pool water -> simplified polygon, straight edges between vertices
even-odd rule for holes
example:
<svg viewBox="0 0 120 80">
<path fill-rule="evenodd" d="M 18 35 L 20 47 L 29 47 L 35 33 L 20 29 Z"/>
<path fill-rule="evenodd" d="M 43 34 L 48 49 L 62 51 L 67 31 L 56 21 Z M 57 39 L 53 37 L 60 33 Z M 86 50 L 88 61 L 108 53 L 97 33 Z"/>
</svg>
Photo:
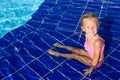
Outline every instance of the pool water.
<svg viewBox="0 0 120 80">
<path fill-rule="evenodd" d="M 5 34 L 14 29 L 19 27 L 24 24 L 30 19 L 31 19 L 31 15 L 38 10 L 39 6 L 45 1 L 43 0 L 28 0 L 30 1 L 26 0 L 0 0 L 0 38 L 4 36 Z"/>
</svg>

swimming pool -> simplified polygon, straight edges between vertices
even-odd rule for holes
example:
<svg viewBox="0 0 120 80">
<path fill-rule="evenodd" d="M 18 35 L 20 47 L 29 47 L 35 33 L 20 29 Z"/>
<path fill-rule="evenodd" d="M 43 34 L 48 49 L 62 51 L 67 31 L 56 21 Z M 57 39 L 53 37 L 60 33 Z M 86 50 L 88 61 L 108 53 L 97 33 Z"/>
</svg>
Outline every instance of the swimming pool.
<svg viewBox="0 0 120 80">
<path fill-rule="evenodd" d="M 10 31 L 23 25 L 30 19 L 31 19 L 31 15 L 37 10 L 38 10 L 39 6 L 45 1 L 43 0 L 28 0 L 30 1 L 26 0 L 19 0 L 21 1 L 17 0 L 1 0 L 0 3 L 0 11 L 1 9 L 0 14 L 0 38 L 4 36 L 4 35 Z"/>
<path fill-rule="evenodd" d="M 9 32 L 0 39 L 0 79 L 4 80 L 8 79 L 9 80 L 119 80 L 120 78 L 120 45 L 120 35 L 119 37 L 120 31 L 119 25 L 120 21 L 119 18 L 120 8 L 120 4 L 118 0 L 64 0 L 45 0 L 41 5 L 36 12 L 33 13 L 31 18 L 25 24 L 21 25 L 21 27 L 15 29 Z M 79 20 L 82 14 L 87 13 L 88 12 L 93 12 L 99 16 L 100 22 L 100 26 L 99 33 L 105 40 L 106 47 L 105 52 L 105 61 L 101 67 L 97 69 L 96 68 L 89 78 L 88 76 L 84 77 L 83 73 L 83 69 L 87 68 L 88 67 L 84 65 L 77 61 L 71 59 L 67 59 L 60 57 L 55 57 L 51 55 L 48 54 L 47 50 L 49 49 L 53 49 L 57 51 L 65 52 L 67 53 L 68 51 L 57 48 L 52 45 L 53 43 L 58 42 L 67 45 L 83 48 L 84 43 L 85 39 L 83 34 L 81 39 L 79 41 L 79 31 L 81 30 L 79 26 Z"/>
</svg>

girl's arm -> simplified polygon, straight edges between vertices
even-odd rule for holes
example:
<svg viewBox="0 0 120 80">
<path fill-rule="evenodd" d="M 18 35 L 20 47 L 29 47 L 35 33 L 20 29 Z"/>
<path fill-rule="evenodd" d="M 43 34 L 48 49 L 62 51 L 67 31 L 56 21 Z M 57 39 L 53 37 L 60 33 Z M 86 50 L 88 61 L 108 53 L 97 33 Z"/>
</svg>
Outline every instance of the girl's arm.
<svg viewBox="0 0 120 80">
<path fill-rule="evenodd" d="M 95 41 L 94 48 L 94 55 L 93 60 L 89 69 L 85 69 L 84 71 L 86 72 L 84 74 L 86 75 L 84 76 L 89 75 L 89 77 L 91 73 L 97 65 L 99 61 L 101 52 L 102 44 L 103 46 L 103 41 L 99 39 L 100 40 Z"/>
<path fill-rule="evenodd" d="M 100 58 L 102 45 L 103 45 L 103 41 L 99 39 L 100 40 L 95 41 L 94 48 L 94 52 L 93 61 L 91 65 L 94 66 L 96 66 L 98 63 Z"/>
</svg>

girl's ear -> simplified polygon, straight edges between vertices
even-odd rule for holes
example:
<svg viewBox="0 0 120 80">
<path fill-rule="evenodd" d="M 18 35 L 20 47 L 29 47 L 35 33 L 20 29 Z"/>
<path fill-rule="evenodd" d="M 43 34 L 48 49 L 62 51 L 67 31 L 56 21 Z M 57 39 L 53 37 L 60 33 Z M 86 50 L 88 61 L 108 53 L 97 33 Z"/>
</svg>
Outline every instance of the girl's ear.
<svg viewBox="0 0 120 80">
<path fill-rule="evenodd" d="M 82 31 L 86 32 L 85 31 L 85 30 L 83 26 L 81 26 Z"/>
</svg>

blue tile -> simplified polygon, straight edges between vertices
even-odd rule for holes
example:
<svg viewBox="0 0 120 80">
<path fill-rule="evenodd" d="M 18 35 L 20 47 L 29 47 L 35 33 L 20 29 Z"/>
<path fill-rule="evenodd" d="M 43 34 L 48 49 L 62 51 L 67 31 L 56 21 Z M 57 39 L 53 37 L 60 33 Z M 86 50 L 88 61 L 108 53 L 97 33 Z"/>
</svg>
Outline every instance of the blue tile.
<svg viewBox="0 0 120 80">
<path fill-rule="evenodd" d="M 41 76 L 44 76 L 45 74 L 49 72 L 50 71 L 46 68 L 45 67 L 45 66 L 40 63 L 41 62 L 35 61 L 31 63 L 28 65 L 32 70 L 35 70 L 33 71 Z M 38 65 L 38 63 L 39 63 L 39 64 Z"/>
<path fill-rule="evenodd" d="M 120 22 L 119 18 L 119 5 L 120 7 L 119 1 L 115 0 L 110 1 L 110 0 L 101 1 L 101 0 L 94 1 L 86 0 L 45 0 L 39 7 L 39 8 L 35 13 L 31 15 L 32 18 L 23 25 L 11 31 L 4 36 L 0 40 L 0 65 L 1 63 L 0 70 L 0 79 L 10 79 L 10 80 L 14 79 L 39 80 L 37 79 L 44 80 L 77 80 L 81 79 L 86 80 L 91 80 L 89 79 L 96 80 L 118 80 L 120 77 L 119 78 L 120 72 L 120 68 L 118 63 L 120 63 L 119 52 L 120 54 L 120 45 L 119 47 L 120 39 L 119 33 L 120 29 L 119 26 Z M 100 21 L 100 25 L 99 34 L 104 38 L 105 42 L 105 61 L 101 67 L 94 70 L 90 77 L 84 77 L 83 74 L 84 73 L 83 69 L 85 69 L 89 67 L 85 65 L 78 61 L 71 59 L 67 59 L 62 57 L 58 57 L 48 54 L 47 50 L 49 49 L 53 49 L 53 50 L 65 53 L 72 53 L 69 51 L 53 46 L 54 43 L 59 42 L 65 45 L 68 45 L 76 47 L 83 48 L 84 47 L 85 37 L 85 33 L 83 33 L 79 41 L 79 33 L 81 29 L 80 27 L 79 20 L 84 13 L 88 13 L 89 12 L 93 12 L 97 15 L 99 16 Z M 19 18 L 22 14 L 27 14 L 27 12 L 23 12 L 20 9 L 21 13 L 16 12 L 18 15 Z M 10 20 L 15 22 L 11 26 L 16 25 L 16 21 L 12 20 Z M 9 15 L 5 17 L 7 18 L 15 15 Z M 2 24 L 4 25 L 2 29 L 6 28 L 6 24 Z M 5 21 L 2 18 L 0 22 L 2 25 L 1 21 Z M 8 24 L 9 24 L 9 21 L 4 22 Z M 4 17 L 1 13 L 0 17 Z M 5 7 L 10 7 L 9 4 Z M 30 10 L 33 10 L 31 9 L 35 6 L 32 6 Z M 2 3 L 4 3 L 4 1 L 0 1 Z M 6 1 L 5 4 L 7 4 Z M 5 9 L 0 9 L 3 10 Z M 25 19 L 24 17 L 23 20 Z"/>
</svg>

